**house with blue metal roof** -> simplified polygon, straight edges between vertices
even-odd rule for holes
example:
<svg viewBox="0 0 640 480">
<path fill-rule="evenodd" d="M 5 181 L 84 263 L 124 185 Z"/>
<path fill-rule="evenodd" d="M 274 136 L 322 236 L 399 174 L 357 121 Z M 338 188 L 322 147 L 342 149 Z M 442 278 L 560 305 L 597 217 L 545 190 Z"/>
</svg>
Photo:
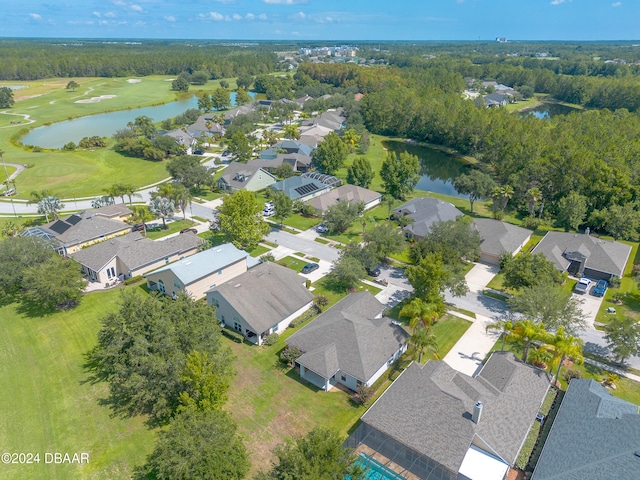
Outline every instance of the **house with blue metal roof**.
<svg viewBox="0 0 640 480">
<path fill-rule="evenodd" d="M 173 296 L 184 293 L 197 300 L 204 297 L 206 292 L 212 288 L 225 282 L 245 272 L 250 268 L 257 265 L 259 261 L 250 256 L 247 252 L 238 249 L 233 244 L 227 243 L 204 251 L 165 266 L 145 275 L 149 289 L 159 291 L 164 294 Z"/>
</svg>

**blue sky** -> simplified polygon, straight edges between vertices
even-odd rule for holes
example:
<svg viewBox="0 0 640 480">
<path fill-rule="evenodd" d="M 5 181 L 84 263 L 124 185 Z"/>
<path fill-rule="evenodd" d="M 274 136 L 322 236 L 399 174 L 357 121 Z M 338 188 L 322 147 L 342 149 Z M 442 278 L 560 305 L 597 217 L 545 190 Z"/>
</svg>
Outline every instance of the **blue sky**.
<svg viewBox="0 0 640 480">
<path fill-rule="evenodd" d="M 490 40 L 501 37 L 517 40 L 635 40 L 640 38 L 640 0 L 307 0 L 4 0 L 0 20 L 0 37 L 149 38 L 240 39 L 281 40 Z"/>
</svg>

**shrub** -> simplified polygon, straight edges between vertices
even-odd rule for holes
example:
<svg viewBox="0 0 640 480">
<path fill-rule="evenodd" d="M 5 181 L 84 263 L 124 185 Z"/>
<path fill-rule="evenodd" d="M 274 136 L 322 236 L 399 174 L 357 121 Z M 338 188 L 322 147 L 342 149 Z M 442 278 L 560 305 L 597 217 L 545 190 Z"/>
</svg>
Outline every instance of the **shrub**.
<svg viewBox="0 0 640 480">
<path fill-rule="evenodd" d="M 244 339 L 243 335 L 233 330 L 226 328 L 221 328 L 221 333 L 228 338 L 236 342 L 237 343 L 243 343 Z"/>
<path fill-rule="evenodd" d="M 358 385 L 357 393 L 354 396 L 357 402 L 362 405 L 366 405 L 371 398 L 374 392 L 372 388 L 362 383 Z"/>
<path fill-rule="evenodd" d="M 539 227 L 542 222 L 541 220 L 535 217 L 531 217 L 529 216 L 524 219 L 523 223 L 523 227 L 528 229 L 535 230 Z"/>
<path fill-rule="evenodd" d="M 310 279 L 306 279 L 305 283 L 305 287 L 308 289 L 310 289 L 311 285 L 311 281 Z"/>
<path fill-rule="evenodd" d="M 314 305 L 318 312 L 319 313 L 321 313 L 325 307 L 329 304 L 329 300 L 326 295 L 319 294 L 314 297 L 313 302 Z"/>
<path fill-rule="evenodd" d="M 609 281 L 609 286 L 612 288 L 619 288 L 621 283 L 621 281 L 619 277 L 613 276 Z"/>
<path fill-rule="evenodd" d="M 579 370 L 569 369 L 569 370 L 565 371 L 563 375 L 564 380 L 568 382 L 569 382 L 574 378 L 580 379 L 582 378 L 582 374 Z"/>
<path fill-rule="evenodd" d="M 294 366 L 295 362 L 302 354 L 301 350 L 295 346 L 287 345 L 280 353 L 280 360 L 285 363 L 290 367 Z"/>
<path fill-rule="evenodd" d="M 266 346 L 271 346 L 275 344 L 279 341 L 280 337 L 278 333 L 272 333 L 266 337 L 262 343 Z"/>
<path fill-rule="evenodd" d="M 136 283 L 144 279 L 143 278 L 141 275 L 138 275 L 125 280 L 123 284 L 128 285 Z"/>
<path fill-rule="evenodd" d="M 259 257 L 260 262 L 263 263 L 267 262 L 267 261 L 271 262 L 275 262 L 275 258 L 272 253 L 267 253 Z"/>
</svg>

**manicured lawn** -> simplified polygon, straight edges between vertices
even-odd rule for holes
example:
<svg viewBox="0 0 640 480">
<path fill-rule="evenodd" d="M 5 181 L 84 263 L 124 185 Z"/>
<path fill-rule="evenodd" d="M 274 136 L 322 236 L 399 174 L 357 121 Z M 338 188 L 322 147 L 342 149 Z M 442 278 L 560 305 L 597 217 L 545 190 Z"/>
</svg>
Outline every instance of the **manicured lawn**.
<svg viewBox="0 0 640 480">
<path fill-rule="evenodd" d="M 277 261 L 277 263 L 287 267 L 299 273 L 305 265 L 309 262 L 291 256 L 287 256 Z"/>
<path fill-rule="evenodd" d="M 462 319 L 453 315 L 447 315 L 434 324 L 432 328 L 432 332 L 436 337 L 438 345 L 438 358 L 442 359 L 446 355 L 462 336 L 471 325 L 472 322 Z M 436 359 L 436 356 L 430 352 L 426 352 L 423 359 Z"/>
<path fill-rule="evenodd" d="M 220 198 L 224 195 L 222 194 L 213 192 L 207 189 L 201 189 L 203 190 L 193 191 L 192 193 L 195 197 L 200 198 L 204 200 L 210 201 L 213 200 Z"/>
<path fill-rule="evenodd" d="M 197 224 L 189 220 L 180 220 L 167 223 L 167 228 L 163 230 L 162 226 L 161 219 L 158 227 L 151 229 L 147 228 L 147 237 L 153 240 L 164 237 L 171 234 L 181 231 L 183 229 L 191 227 Z"/>
<path fill-rule="evenodd" d="M 0 183 L 4 183 L 16 170 L 16 167 L 14 167 L 7 165 L 5 171 L 5 166 L 0 165 Z M 4 185 L 2 188 L 3 192 L 5 188 L 5 186 Z"/>
<path fill-rule="evenodd" d="M 293 436 L 302 435 L 318 425 L 339 432 L 345 439 L 349 430 L 365 411 L 365 407 L 355 405 L 344 391 L 325 392 L 301 380 L 296 370 L 282 367 L 278 359 L 278 353 L 285 345 L 284 340 L 299 328 L 286 330 L 277 344 L 270 347 L 259 347 L 227 341 L 236 356 L 236 375 L 232 382 L 226 408 L 239 424 L 253 465 L 252 474 L 260 470 L 267 470 L 273 458 L 271 452 L 276 445 Z"/>
<path fill-rule="evenodd" d="M 253 257 L 259 257 L 270 251 L 270 248 L 267 247 L 263 245 L 257 245 L 256 247 L 249 251 L 249 254 Z"/>
<path fill-rule="evenodd" d="M 622 242 L 632 246 L 632 250 L 619 288 L 608 288 L 601 306 L 596 318 L 596 322 L 603 324 L 607 324 L 614 318 L 619 318 L 630 317 L 640 321 L 640 292 L 636 283 L 632 278 L 633 270 L 633 265 L 640 263 L 640 252 L 637 242 Z M 613 302 L 615 294 L 623 294 L 622 303 L 618 304 Z M 616 314 L 607 314 L 606 310 L 610 307 L 616 308 Z"/>
<path fill-rule="evenodd" d="M 118 289 L 107 292 L 93 293 L 84 297 L 77 308 L 40 317 L 39 312 L 27 312 L 19 304 L 0 305 L 0 385 L 0 443 L 3 452 L 40 452 L 42 463 L 33 465 L 1 465 L 2 479 L 76 479 L 93 478 L 100 479 L 131 478 L 134 466 L 143 464 L 153 447 L 155 433 L 147 429 L 141 417 L 126 419 L 111 416 L 111 409 L 99 403 L 108 396 L 106 384 L 88 382 L 89 375 L 84 369 L 85 355 L 96 343 L 100 317 L 116 309 L 119 293 Z M 85 465 L 44 465 L 44 452 L 88 452 L 90 463 Z"/>
<path fill-rule="evenodd" d="M 336 283 L 331 276 L 325 276 L 311 285 L 314 287 L 313 294 L 316 295 L 325 295 L 329 301 L 329 306 L 334 304 L 347 295 L 347 292 L 342 285 Z M 372 295 L 375 295 L 381 291 L 381 289 L 362 282 L 360 282 L 356 287 L 356 291 L 368 290 Z"/>
<path fill-rule="evenodd" d="M 302 215 L 298 214 L 293 214 L 285 219 L 284 224 L 291 227 L 301 230 L 307 230 L 311 228 L 320 223 L 321 223 L 322 219 L 318 217 L 306 217 Z"/>
</svg>

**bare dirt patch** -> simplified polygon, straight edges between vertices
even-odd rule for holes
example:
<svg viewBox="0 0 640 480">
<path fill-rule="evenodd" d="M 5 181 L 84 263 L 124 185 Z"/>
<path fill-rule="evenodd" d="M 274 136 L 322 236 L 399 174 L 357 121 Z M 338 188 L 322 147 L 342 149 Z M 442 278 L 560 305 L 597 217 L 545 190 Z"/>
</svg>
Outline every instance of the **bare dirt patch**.
<svg viewBox="0 0 640 480">
<path fill-rule="evenodd" d="M 98 97 L 93 97 L 88 99 L 78 100 L 74 102 L 76 103 L 84 104 L 91 103 L 97 103 L 103 100 L 114 98 L 117 96 L 115 95 L 102 95 Z"/>
<path fill-rule="evenodd" d="M 131 84 L 135 83 L 139 83 L 143 80 L 139 79 L 128 79 L 127 82 Z"/>
</svg>

